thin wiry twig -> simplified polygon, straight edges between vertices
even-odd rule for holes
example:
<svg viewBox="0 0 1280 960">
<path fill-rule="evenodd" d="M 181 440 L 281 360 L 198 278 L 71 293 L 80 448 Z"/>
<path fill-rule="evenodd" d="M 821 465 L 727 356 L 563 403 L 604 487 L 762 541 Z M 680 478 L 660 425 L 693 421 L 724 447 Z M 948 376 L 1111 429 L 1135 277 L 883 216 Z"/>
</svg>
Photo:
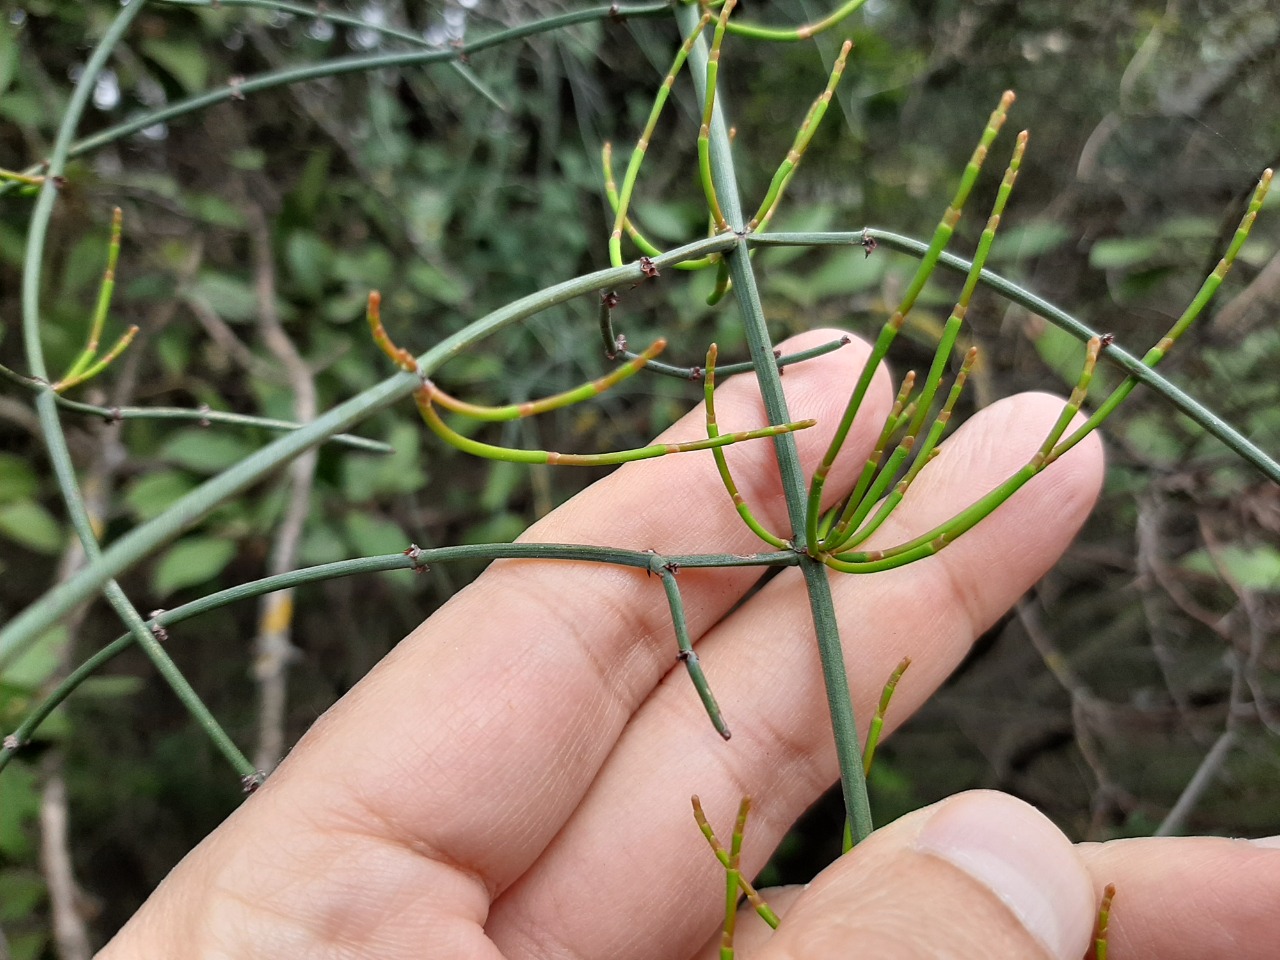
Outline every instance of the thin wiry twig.
<svg viewBox="0 0 1280 960">
<path fill-rule="evenodd" d="M 293 613 L 293 590 L 283 590 L 265 595 L 260 602 L 258 634 L 255 643 L 254 675 L 259 691 L 258 736 L 253 765 L 264 772 L 270 772 L 283 756 L 286 742 L 287 670 L 295 650 L 291 640 Z M 276 306 L 276 286 L 269 227 L 260 207 L 249 207 L 250 232 L 255 262 L 255 283 L 262 340 L 281 365 L 294 393 L 293 417 L 303 424 L 315 418 L 318 406 L 313 373 L 282 326 Z M 293 460 L 286 473 L 288 500 L 275 536 L 267 567 L 268 576 L 283 573 L 293 569 L 308 512 L 318 456 L 314 447 Z"/>
</svg>

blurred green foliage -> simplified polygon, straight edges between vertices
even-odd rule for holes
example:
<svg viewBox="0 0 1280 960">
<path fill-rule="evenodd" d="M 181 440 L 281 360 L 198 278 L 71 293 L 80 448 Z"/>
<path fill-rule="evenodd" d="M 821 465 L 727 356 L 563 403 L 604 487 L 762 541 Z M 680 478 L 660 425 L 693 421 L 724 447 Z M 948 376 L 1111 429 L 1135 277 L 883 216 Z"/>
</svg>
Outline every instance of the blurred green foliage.
<svg viewBox="0 0 1280 960">
<path fill-rule="evenodd" d="M 76 356 L 97 291 L 112 206 L 124 207 L 125 234 L 108 340 L 133 321 L 144 329 L 127 356 L 80 394 L 98 404 L 201 407 L 293 419 L 295 388 L 262 340 L 263 292 L 310 370 L 321 410 L 388 374 L 361 324 L 367 291 L 380 288 L 391 336 L 418 352 L 499 304 L 604 263 L 608 229 L 597 156 L 605 139 L 622 151 L 639 130 L 673 45 L 669 22 L 585 25 L 476 56 L 466 65 L 485 92 L 449 67 L 375 71 L 257 93 L 106 145 L 72 164 L 47 251 L 44 343 L 54 369 Z M 999 90 L 1017 89 L 1016 123 L 1032 128 L 1031 151 L 991 264 L 1140 351 L 1160 333 L 1216 258 L 1260 169 L 1280 159 L 1278 11 L 1263 3 L 871 2 L 850 29 L 856 46 L 843 86 L 774 226 L 781 230 L 878 226 L 924 236 Z M 1239 745 L 1188 828 L 1232 833 L 1280 830 L 1273 797 L 1280 793 L 1273 701 L 1280 692 L 1280 494 L 1167 408 L 1138 396 L 1109 430 L 1112 471 L 1105 500 L 1077 548 L 1029 601 L 1037 617 L 1011 618 L 988 636 L 945 691 L 881 751 L 871 788 L 881 819 L 966 786 L 998 786 L 1036 801 L 1075 835 L 1096 838 L 1149 831 L 1167 812 L 1230 711 L 1243 712 Z M 14 960 L 52 955 L 35 840 L 43 757 L 60 756 L 70 792 L 76 869 L 94 904 L 94 935 L 105 939 L 179 857 L 235 805 L 237 785 L 140 656 L 127 655 L 53 716 L 30 755 L 0 775 L 0 922 Z M 597 474 L 470 461 L 434 442 L 407 404 L 375 415 L 360 430 L 395 449 L 383 456 L 321 449 L 297 565 L 426 546 L 510 539 Z M 266 70 L 395 44 L 376 34 L 253 9 L 179 9 L 159 4 L 144 12 L 97 86 L 84 134 Z M 1175 377 L 1272 453 L 1280 449 L 1280 217 L 1273 201 L 1214 310 L 1170 359 Z M 477 566 L 308 587 L 297 596 L 288 730 L 295 737 L 408 630 L 479 570 Z M 155 515 L 196 484 L 264 444 L 265 431 L 142 420 L 110 425 L 68 416 L 65 423 L 96 518 L 107 538 Z M 113 0 L 8 3 L 0 20 L 0 167 L 20 169 L 44 156 L 88 47 L 119 7 Z M 0 612 L 6 620 L 57 579 L 68 536 L 24 395 L 6 390 L 0 411 Z M 779 248 L 758 255 L 767 309 L 778 336 L 819 324 L 874 331 L 914 266 L 904 258 L 854 249 L 820 254 Z M 573 303 L 494 339 L 440 371 L 442 387 L 480 402 L 511 402 L 561 389 L 603 372 L 591 305 Z M 225 505 L 123 582 L 144 610 L 262 575 L 287 498 L 272 481 Z M 841 39 L 770 48 L 730 42 L 724 74 L 746 193 L 759 195 Z M 485 430 L 492 442 L 583 451 L 638 446 L 698 398 L 695 386 L 639 377 L 591 404 Z M 966 336 L 984 348 L 975 403 L 1029 388 L 1061 390 L 1075 379 L 1079 347 L 1054 327 L 980 292 Z M 235 738 L 252 738 L 254 608 L 241 604 L 175 630 L 168 649 Z M 694 364 L 714 338 L 729 359 L 744 349 L 731 312 L 703 306 L 712 278 L 702 273 L 629 292 L 617 321 L 634 343 L 668 335 L 679 363 Z M 691 239 L 705 228 L 689 130 L 699 105 L 678 85 L 675 115 L 660 126 L 635 205 L 638 222 L 663 243 Z M 120 632 L 114 618 L 97 606 L 43 640 L 0 678 L 0 725 L 11 729 L 41 689 Z M 460 21 L 477 33 L 562 9 L 551 0 L 463 6 L 377 0 L 349 8 L 424 36 Z M 21 370 L 17 299 L 28 197 L 0 197 L 0 362 Z M 836 847 L 838 813 L 826 803 L 778 854 L 773 879 L 807 878 Z M 928 357 L 955 291 L 943 280 L 918 305 L 899 371 Z M 800 23 L 825 9 L 815 1 L 749 3 L 753 18 Z M 1247 704 L 1231 693 L 1233 663 L 1250 669 Z M 970 246 L 982 224 L 969 217 L 960 238 Z"/>
</svg>

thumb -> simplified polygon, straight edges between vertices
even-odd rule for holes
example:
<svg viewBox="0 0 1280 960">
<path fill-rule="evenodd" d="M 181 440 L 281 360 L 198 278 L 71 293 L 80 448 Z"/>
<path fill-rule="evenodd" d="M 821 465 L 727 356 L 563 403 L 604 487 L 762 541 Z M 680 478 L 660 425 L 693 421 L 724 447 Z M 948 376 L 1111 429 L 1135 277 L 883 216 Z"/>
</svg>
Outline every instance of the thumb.
<svg viewBox="0 0 1280 960">
<path fill-rule="evenodd" d="M 1043 815 L 1023 802 L 998 792 L 976 791 L 953 797 L 911 814 L 879 830 L 823 872 L 796 899 L 777 930 L 754 956 L 761 960 L 819 960 L 856 955 L 897 960 L 952 958 L 1081 960 L 1089 944 L 1096 910 L 1091 879 L 1065 836 Z"/>
</svg>

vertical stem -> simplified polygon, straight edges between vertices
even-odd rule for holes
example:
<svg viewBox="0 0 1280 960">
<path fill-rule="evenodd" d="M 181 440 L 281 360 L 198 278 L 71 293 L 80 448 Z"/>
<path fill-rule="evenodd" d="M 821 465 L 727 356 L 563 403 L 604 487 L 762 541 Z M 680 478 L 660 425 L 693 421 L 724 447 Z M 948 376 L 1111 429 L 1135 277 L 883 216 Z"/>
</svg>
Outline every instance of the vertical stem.
<svg viewBox="0 0 1280 960">
<path fill-rule="evenodd" d="M 805 539 L 807 487 L 793 436 L 774 437 L 780 476 L 794 537 L 793 542 L 808 592 L 834 735 L 843 795 L 856 843 L 873 830 L 856 725 L 827 571 L 808 555 Z M 790 420 L 745 239 L 725 253 L 751 356 L 770 423 L 779 425 Z M 723 97 L 716 96 L 710 127 L 710 166 L 722 212 L 731 230 L 742 235 L 744 218 L 722 110 Z M 689 54 L 695 84 L 705 84 L 707 53 L 705 38 L 699 38 Z M 687 36 L 699 25 L 699 10 L 691 5 L 679 5 L 674 12 L 682 35 Z"/>
</svg>

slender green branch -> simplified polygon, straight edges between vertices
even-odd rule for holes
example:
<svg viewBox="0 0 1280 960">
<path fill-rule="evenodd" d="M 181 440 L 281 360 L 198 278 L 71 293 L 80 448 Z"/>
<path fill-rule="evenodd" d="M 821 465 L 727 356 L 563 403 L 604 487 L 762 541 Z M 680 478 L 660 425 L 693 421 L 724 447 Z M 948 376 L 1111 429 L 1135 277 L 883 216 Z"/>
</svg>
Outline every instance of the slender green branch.
<svg viewBox="0 0 1280 960">
<path fill-rule="evenodd" d="M 1157 393 L 1273 482 L 1280 483 L 1280 462 L 1264 451 L 1229 423 L 1161 374 L 1147 366 L 1139 359 L 1112 342 L 1103 348 L 1103 356 Z M 926 254 L 929 246 L 916 239 L 876 228 L 866 228 L 855 232 L 807 232 L 754 234 L 746 239 L 750 245 L 791 246 L 865 246 L 868 240 L 918 258 Z M 1083 342 L 1102 334 L 1060 308 L 999 274 L 983 269 L 979 281 L 992 290 L 1052 323 Z M 957 273 L 968 273 L 971 263 L 963 258 L 945 252 L 939 257 L 938 265 Z"/>
<path fill-rule="evenodd" d="M 778 549 L 789 549 L 790 545 L 784 540 L 769 532 L 756 517 L 735 484 L 722 449 L 714 447 L 713 454 L 720 477 L 734 504 L 736 510 L 746 526 L 762 540 Z M 717 346 L 713 343 L 709 348 L 706 358 L 704 385 L 704 404 L 708 436 L 714 438 L 720 435 L 716 416 L 714 399 Z"/>
<path fill-rule="evenodd" d="M 846 40 L 843 45 L 830 73 L 826 87 L 811 106 L 798 131 L 791 148 L 776 172 L 758 210 L 747 225 L 748 232 L 766 227 L 773 215 L 782 196 L 819 126 L 838 83 L 843 73 L 853 42 Z"/>
<path fill-rule="evenodd" d="M 707 819 L 698 796 L 694 795 L 691 799 L 695 820 L 717 859 L 727 869 L 731 869 L 732 858 L 730 853 L 717 838 Z M 738 882 L 748 900 L 769 926 L 776 929 L 780 922 L 779 918 L 763 899 L 744 875 L 739 874 Z M 741 801 L 738 820 L 735 826 L 735 833 L 740 827 L 745 832 L 745 818 L 744 809 L 749 809 L 750 799 L 746 797 Z"/>
<path fill-rule="evenodd" d="M 812 23 L 795 27 L 774 27 L 746 22 L 734 22 L 729 25 L 730 32 L 754 39 L 779 42 L 793 42 L 810 38 L 837 25 L 861 7 L 867 0 L 846 0 L 848 1 L 827 16 Z"/>
<path fill-rule="evenodd" d="M 930 244 L 904 294 L 898 307 L 883 327 L 851 395 L 831 441 L 809 484 L 807 541 L 817 544 L 817 523 L 821 515 L 821 500 L 827 477 L 839 451 L 843 446 L 877 370 L 949 241 L 991 145 L 1003 124 L 1015 98 L 1012 91 L 1006 91 L 997 107 L 991 115 L 964 171 L 951 202 L 936 228 Z"/>
<path fill-rule="evenodd" d="M 300 82 L 344 74 L 463 60 L 479 52 L 527 37 L 583 23 L 622 19 L 664 16 L 670 12 L 670 3 L 660 2 L 628 4 L 620 3 L 597 6 L 548 17 L 447 48 L 390 52 L 329 59 L 319 63 L 285 68 L 230 82 L 226 85 L 143 114 L 75 142 L 69 149 L 68 158 L 77 157 L 152 126 L 197 112 L 217 103 L 240 100 L 252 93 Z M 0 181 L 0 196 L 19 185 L 13 180 Z M 34 165 L 21 173 L 24 177 L 44 173 L 42 165 Z M 216 6 L 218 0 L 205 0 L 197 5 Z"/>
<path fill-rule="evenodd" d="M 822 670 L 845 803 L 859 841 L 873 829 L 864 775 L 861 770 L 861 751 L 827 571 L 806 554 L 798 560 L 806 585 Z M 786 423 L 790 418 L 746 242 L 737 242 L 726 254 L 742 322 L 760 391 L 770 423 Z M 745 225 L 727 126 L 718 101 L 712 114 L 709 135 L 710 170 L 722 211 L 736 242 Z M 794 438 L 786 434 L 774 439 L 781 483 L 797 553 L 805 554 L 805 480 Z M 690 60 L 695 83 L 706 84 L 707 50 L 703 36 L 691 51 Z M 699 15 L 693 8 L 682 6 L 676 8 L 677 23 L 685 36 L 693 29 Z"/>
<path fill-rule="evenodd" d="M 699 658 L 693 647 L 689 636 L 683 603 L 676 578 L 679 565 L 666 561 L 651 563 L 649 570 L 660 577 L 667 597 L 678 648 L 677 659 L 683 662 L 700 699 L 717 732 L 726 741 L 731 738 L 731 732 L 724 720 L 719 707 L 711 691 Z"/>
<path fill-rule="evenodd" d="M 265 594 L 344 577 L 397 570 L 427 571 L 434 564 L 470 560 L 519 559 L 607 563 L 649 571 L 655 561 L 655 553 L 575 544 L 501 543 L 429 548 L 412 547 L 401 553 L 339 561 L 292 571 L 224 589 L 153 616 L 144 623 L 150 631 L 158 633 L 201 614 Z M 87 659 L 52 690 L 7 738 L 0 756 L 0 771 L 17 751 L 29 742 L 41 723 L 89 676 L 133 645 L 136 637 L 128 632 Z M 773 553 L 676 555 L 656 557 L 657 563 L 677 568 L 720 568 L 754 566 L 794 566 L 799 558 L 791 551 Z"/>
<path fill-rule="evenodd" d="M 46 593 L 0 629 L 0 667 L 9 662 L 36 637 L 76 605 L 94 594 L 109 579 L 129 568 L 208 514 L 215 506 L 235 496 L 302 452 L 391 404 L 412 394 L 422 384 L 418 376 L 403 371 L 335 406 L 313 422 L 279 438 L 176 501 L 160 515 L 125 534 L 104 550 L 102 557 L 85 565 L 78 573 Z M 644 276 L 639 263 L 602 270 L 568 280 L 509 303 L 450 336 L 419 358 L 419 368 L 426 374 L 494 332 L 575 297 L 639 281 Z M 738 238 L 727 235 L 708 238 L 672 250 L 652 262 L 660 268 L 737 244 Z"/>
<path fill-rule="evenodd" d="M 646 154 L 652 136 L 675 81 L 687 58 L 691 47 L 711 19 L 709 15 L 703 15 L 698 26 L 682 43 L 665 78 L 660 86 L 646 123 L 633 151 L 623 178 L 621 190 L 613 204 L 615 211 L 615 220 L 609 243 L 610 262 L 614 266 L 622 266 L 621 239 L 628 219 L 627 215 L 640 167 Z M 608 153 L 604 157 L 607 179 L 611 180 L 612 176 Z"/>
</svg>

